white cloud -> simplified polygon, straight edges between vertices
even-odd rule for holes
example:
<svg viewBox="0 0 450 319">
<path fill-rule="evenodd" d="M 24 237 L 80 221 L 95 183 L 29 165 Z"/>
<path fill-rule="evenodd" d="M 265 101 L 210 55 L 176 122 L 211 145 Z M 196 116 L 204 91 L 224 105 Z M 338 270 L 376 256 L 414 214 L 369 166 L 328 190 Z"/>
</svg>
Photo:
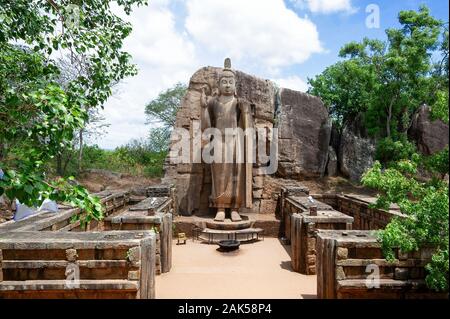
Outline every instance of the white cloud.
<svg viewBox="0 0 450 319">
<path fill-rule="evenodd" d="M 302 9 L 308 8 L 311 12 L 316 13 L 329 14 L 339 12 L 344 12 L 350 14 L 357 12 L 358 10 L 352 6 L 351 0 L 291 0 L 296 6 Z"/>
<path fill-rule="evenodd" d="M 102 113 L 105 117 L 107 123 L 111 124 L 106 135 L 96 142 L 103 148 L 112 148 L 124 144 L 134 138 L 146 137 L 150 127 L 145 124 L 146 120 L 144 109 L 146 104 L 160 92 L 172 86 L 178 82 L 186 82 L 198 66 L 195 56 L 195 48 L 192 42 L 176 30 L 175 23 L 175 16 L 168 6 L 169 0 L 150 1 L 148 6 L 135 9 L 129 17 L 116 8 L 115 12 L 120 15 L 123 19 L 132 23 L 133 30 L 130 36 L 125 40 L 124 49 L 133 56 L 133 62 L 138 66 L 139 72 L 137 76 L 125 79 L 118 87 L 118 92 L 108 100 Z"/>
<path fill-rule="evenodd" d="M 288 77 L 271 80 L 281 87 L 302 92 L 306 92 L 308 89 L 308 84 L 298 76 L 290 76 Z"/>
<path fill-rule="evenodd" d="M 251 64 L 264 64 L 267 69 L 287 66 L 304 62 L 313 54 L 322 51 L 318 32 L 315 25 L 309 20 L 298 17 L 295 12 L 287 8 L 283 0 L 273 0 L 269 1 L 253 0 L 242 1 L 238 0 L 210 0 L 206 3 L 202 0 L 188 0 L 186 5 L 188 12 L 185 25 L 187 30 L 203 49 L 219 54 L 223 57 L 229 56 L 240 63 Z"/>
<path fill-rule="evenodd" d="M 114 12 L 133 24 L 133 32 L 125 41 L 123 49 L 133 55 L 133 62 L 138 65 L 139 72 L 137 76 L 125 79 L 118 87 L 118 92 L 108 100 L 102 113 L 110 125 L 107 129 L 107 134 L 96 141 L 101 147 L 110 149 L 126 143 L 135 138 L 147 137 L 149 130 L 144 111 L 145 105 L 162 91 L 171 87 L 178 82 L 187 83 L 191 75 L 200 68 L 207 65 L 221 66 L 225 57 L 232 58 L 234 68 L 264 78 L 278 78 L 280 86 L 305 91 L 307 86 L 298 76 L 285 77 L 284 72 L 289 70 L 291 66 L 305 62 L 311 55 L 323 51 L 315 24 L 307 18 L 301 18 L 293 11 L 287 8 L 283 0 L 226 0 L 210 0 L 206 2 L 202 0 L 151 0 L 148 6 L 135 8 L 130 16 L 125 15 L 118 7 L 114 7 Z"/>
</svg>

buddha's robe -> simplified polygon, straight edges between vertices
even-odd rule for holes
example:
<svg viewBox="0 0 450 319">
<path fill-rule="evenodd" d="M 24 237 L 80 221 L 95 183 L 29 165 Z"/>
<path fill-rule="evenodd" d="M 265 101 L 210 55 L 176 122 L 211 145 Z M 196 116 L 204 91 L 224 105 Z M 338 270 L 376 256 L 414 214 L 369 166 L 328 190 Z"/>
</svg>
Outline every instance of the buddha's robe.
<svg viewBox="0 0 450 319">
<path fill-rule="evenodd" d="M 204 115 L 204 129 L 209 127 L 218 129 L 221 133 L 221 138 L 217 140 L 213 141 L 214 150 L 220 149 L 222 153 L 222 161 L 214 161 L 211 163 L 212 185 L 210 200 L 210 207 L 219 208 L 227 208 L 238 209 L 246 206 L 246 184 L 245 162 L 244 139 L 239 137 L 238 135 L 226 137 L 226 128 L 234 129 L 240 127 L 244 132 L 246 123 L 251 123 L 244 118 L 249 119 L 249 111 L 247 107 L 236 98 L 227 103 L 221 103 L 219 97 L 215 97 L 208 102 Z"/>
</svg>

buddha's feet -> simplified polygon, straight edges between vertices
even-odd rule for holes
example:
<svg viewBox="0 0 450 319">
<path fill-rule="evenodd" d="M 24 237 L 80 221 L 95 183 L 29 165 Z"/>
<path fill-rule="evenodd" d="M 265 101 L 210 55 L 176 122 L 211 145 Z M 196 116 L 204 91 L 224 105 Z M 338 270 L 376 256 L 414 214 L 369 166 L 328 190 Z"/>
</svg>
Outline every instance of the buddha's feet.
<svg viewBox="0 0 450 319">
<path fill-rule="evenodd" d="M 234 222 L 242 221 L 242 219 L 238 212 L 236 211 L 232 211 L 231 214 L 231 220 Z"/>
<path fill-rule="evenodd" d="M 225 211 L 223 210 L 218 210 L 218 211 L 214 219 L 216 221 L 223 222 L 225 219 Z"/>
</svg>

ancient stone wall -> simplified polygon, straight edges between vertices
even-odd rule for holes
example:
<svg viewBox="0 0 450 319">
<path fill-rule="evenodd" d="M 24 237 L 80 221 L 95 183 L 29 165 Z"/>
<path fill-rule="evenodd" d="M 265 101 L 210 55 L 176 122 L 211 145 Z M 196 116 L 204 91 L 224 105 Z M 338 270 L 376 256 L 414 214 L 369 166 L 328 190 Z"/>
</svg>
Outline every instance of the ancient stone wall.
<svg viewBox="0 0 450 319">
<path fill-rule="evenodd" d="M 316 272 L 316 236 L 318 229 L 329 229 L 333 230 L 348 229 L 352 228 L 353 218 L 334 210 L 330 206 L 316 201 L 308 210 L 308 201 L 306 197 L 297 197 L 293 196 L 286 199 L 285 208 L 285 212 L 290 220 L 286 235 L 291 244 L 291 258 L 293 270 L 308 275 L 314 275 Z"/>
<path fill-rule="evenodd" d="M 277 209 L 278 195 L 283 182 L 278 182 L 279 177 L 287 179 L 297 179 L 301 177 L 318 177 L 324 174 L 328 156 L 328 148 L 331 132 L 331 127 L 327 111 L 320 99 L 307 94 L 286 89 L 278 89 L 271 81 L 260 79 L 236 70 L 237 92 L 237 97 L 253 105 L 254 124 L 255 128 L 263 128 L 269 132 L 275 127 L 279 128 L 278 135 L 279 162 L 277 173 L 271 176 L 260 175 L 260 163 L 255 163 L 253 170 L 253 208 L 244 212 L 274 214 Z M 198 215 L 212 214 L 209 208 L 209 197 L 211 190 L 211 176 L 210 169 L 207 164 L 173 164 L 169 156 L 166 161 L 164 182 L 173 184 L 176 188 L 177 201 L 180 214 L 185 215 L 200 214 Z M 191 77 L 187 93 L 177 114 L 175 127 L 188 129 L 193 134 L 193 120 L 201 121 L 201 111 L 200 100 L 202 89 L 206 88 L 209 95 L 216 91 L 220 68 L 206 67 L 199 70 Z"/>
<path fill-rule="evenodd" d="M 318 200 L 331 206 L 338 211 L 339 211 L 354 218 L 353 229 L 356 230 L 373 230 L 382 229 L 386 227 L 394 216 L 404 217 L 399 210 L 399 206 L 392 205 L 389 211 L 381 209 L 373 208 L 371 205 L 375 203 L 376 199 L 375 197 L 359 195 L 354 195 L 350 194 L 346 195 L 340 194 L 312 194 L 313 198 Z"/>
<path fill-rule="evenodd" d="M 139 230 L 156 230 L 156 254 L 154 261 L 156 264 L 156 274 L 167 272 L 171 269 L 172 220 L 173 204 L 172 197 L 152 197 L 149 202 L 140 201 L 132 208 L 124 210 L 131 200 L 131 191 L 126 191 L 116 192 L 104 191 L 95 195 L 99 197 L 105 210 L 105 219 L 99 222 L 93 220 L 84 228 L 82 228 L 79 221 L 71 222 L 72 218 L 81 212 L 79 209 L 63 205 L 59 205 L 59 213 L 52 213 L 42 212 L 21 221 L 5 223 L 0 225 L 0 232 L 34 231 L 57 232 L 82 232 L 120 230 L 124 231 Z M 146 192 L 156 196 L 164 195 L 168 195 L 172 196 L 173 190 L 169 185 L 153 185 Z M 145 206 L 145 210 L 140 210 L 141 208 Z"/>
<path fill-rule="evenodd" d="M 171 247 L 172 241 L 172 213 L 157 213 L 153 216 L 146 216 L 142 215 L 138 216 L 134 215 L 127 215 L 127 211 L 122 214 L 106 218 L 104 222 L 104 231 L 114 230 L 119 231 L 142 230 L 154 230 L 156 233 L 156 254 L 155 258 L 156 268 L 156 274 L 158 275 L 162 273 L 169 272 L 171 268 L 171 259 L 172 251 Z"/>
<path fill-rule="evenodd" d="M 394 216 L 403 217 L 398 208 L 387 211 L 380 209 L 372 208 L 371 205 L 375 203 L 375 198 L 369 197 L 346 195 L 336 195 L 337 203 L 337 210 L 354 218 L 353 230 L 371 230 L 384 229 Z"/>
<path fill-rule="evenodd" d="M 383 299 L 448 298 L 448 293 L 437 293 L 428 289 L 424 280 L 426 273 L 424 267 L 430 260 L 434 250 L 429 247 L 424 247 L 417 252 L 409 253 L 396 252 L 395 261 L 384 260 L 380 245 L 374 232 L 368 231 L 342 231 L 320 230 L 317 235 L 317 299 L 341 299 L 356 298 Z"/>
<path fill-rule="evenodd" d="M 13 232 L 0 233 L 0 298 L 138 298 L 147 299 L 155 297 L 155 234 L 151 232 L 114 232 L 90 232 L 86 233 L 68 232 L 53 232 L 17 231 Z"/>
</svg>

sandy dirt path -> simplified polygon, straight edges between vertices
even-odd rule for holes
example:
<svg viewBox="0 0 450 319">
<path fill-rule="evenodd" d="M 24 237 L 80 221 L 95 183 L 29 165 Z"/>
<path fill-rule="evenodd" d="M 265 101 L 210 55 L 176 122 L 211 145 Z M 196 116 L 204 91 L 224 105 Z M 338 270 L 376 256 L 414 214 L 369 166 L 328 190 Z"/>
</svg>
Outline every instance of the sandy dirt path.
<svg viewBox="0 0 450 319">
<path fill-rule="evenodd" d="M 215 299 L 243 298 L 272 299 L 289 299 L 316 298 L 316 276 L 307 276 L 292 271 L 288 252 L 278 239 L 272 238 L 267 238 L 263 241 L 241 245 L 237 252 L 225 253 L 217 251 L 218 245 L 209 245 L 189 240 L 186 245 L 177 245 L 175 240 L 173 247 L 173 264 L 171 272 L 156 277 L 156 298 L 171 298 L 194 299 L 198 298 Z"/>
</svg>

